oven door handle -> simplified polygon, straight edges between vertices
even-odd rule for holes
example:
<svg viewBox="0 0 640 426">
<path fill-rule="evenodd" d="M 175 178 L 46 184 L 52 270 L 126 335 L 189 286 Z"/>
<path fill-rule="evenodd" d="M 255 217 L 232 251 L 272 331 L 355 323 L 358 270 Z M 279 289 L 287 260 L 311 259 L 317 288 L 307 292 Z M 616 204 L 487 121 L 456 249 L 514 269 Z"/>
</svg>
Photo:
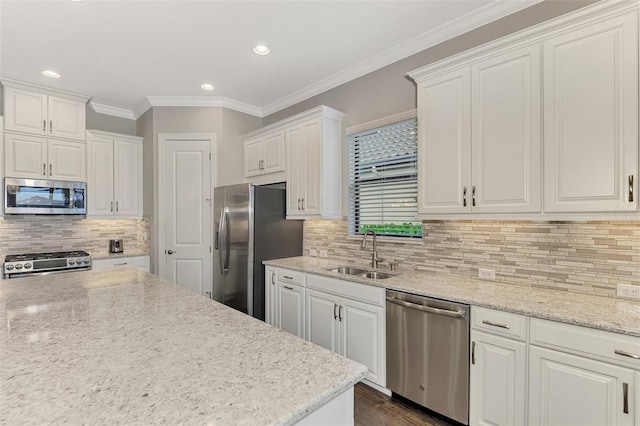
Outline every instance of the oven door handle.
<svg viewBox="0 0 640 426">
<path fill-rule="evenodd" d="M 429 313 L 448 316 L 456 318 L 466 318 L 466 312 L 462 311 L 457 311 L 438 308 L 431 307 L 413 303 L 401 300 L 391 297 L 387 296 L 386 299 L 388 302 L 396 304 L 405 307 Z"/>
</svg>

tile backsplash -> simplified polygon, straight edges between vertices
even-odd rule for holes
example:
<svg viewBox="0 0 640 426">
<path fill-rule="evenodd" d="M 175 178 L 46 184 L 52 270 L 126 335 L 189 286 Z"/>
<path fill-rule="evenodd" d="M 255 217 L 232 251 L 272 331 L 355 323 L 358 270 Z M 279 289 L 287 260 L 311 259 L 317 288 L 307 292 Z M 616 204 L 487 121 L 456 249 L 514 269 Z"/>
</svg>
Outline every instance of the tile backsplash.
<svg viewBox="0 0 640 426">
<path fill-rule="evenodd" d="M 150 241 L 150 223 L 148 219 L 88 219 L 83 217 L 55 215 L 51 216 L 29 215 L 7 217 L 0 221 L 0 263 L 6 254 L 15 254 L 53 251 L 84 250 L 95 256 L 108 253 L 108 240 L 114 238 L 123 239 L 125 252 L 148 252 Z"/>
<path fill-rule="evenodd" d="M 478 277 L 478 268 L 488 268 L 496 270 L 496 281 L 531 286 L 547 287 L 568 291 L 615 297 L 617 283 L 640 285 L 640 222 L 583 222 L 473 221 L 428 221 L 423 223 L 423 241 L 403 242 L 379 241 L 378 252 L 381 259 L 399 261 L 399 271 L 411 269 L 457 274 L 472 277 Z M 341 259 L 357 259 L 367 263 L 371 255 L 371 243 L 365 251 L 360 249 L 361 238 L 348 236 L 346 220 L 306 220 L 304 228 L 305 255 L 309 249 L 327 250 L 330 258 Z"/>
</svg>

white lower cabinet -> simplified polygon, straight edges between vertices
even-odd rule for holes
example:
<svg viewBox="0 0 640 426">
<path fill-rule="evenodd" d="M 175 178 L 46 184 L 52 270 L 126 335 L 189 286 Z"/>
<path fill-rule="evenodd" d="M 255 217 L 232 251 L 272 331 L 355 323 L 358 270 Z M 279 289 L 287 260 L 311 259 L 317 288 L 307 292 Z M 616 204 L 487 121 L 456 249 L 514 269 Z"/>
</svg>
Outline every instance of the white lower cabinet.
<svg viewBox="0 0 640 426">
<path fill-rule="evenodd" d="M 143 256 L 117 257 L 102 259 L 94 259 L 92 262 L 92 270 L 99 270 L 110 269 L 114 268 L 134 266 L 142 269 L 150 273 L 150 258 L 147 254 Z"/>
<path fill-rule="evenodd" d="M 277 269 L 269 266 L 265 266 L 265 322 L 272 325 L 276 326 L 276 289 Z"/>
<path fill-rule="evenodd" d="M 276 291 L 276 304 L 277 308 L 276 317 L 276 326 L 283 330 L 302 338 L 304 338 L 304 301 L 305 289 L 301 286 L 293 284 L 287 284 L 278 280 Z"/>
<path fill-rule="evenodd" d="M 384 289 L 313 275 L 307 275 L 306 314 L 306 339 L 367 366 L 368 371 L 366 378 L 376 384 L 384 387 L 386 383 L 386 345 L 384 295 Z"/>
</svg>

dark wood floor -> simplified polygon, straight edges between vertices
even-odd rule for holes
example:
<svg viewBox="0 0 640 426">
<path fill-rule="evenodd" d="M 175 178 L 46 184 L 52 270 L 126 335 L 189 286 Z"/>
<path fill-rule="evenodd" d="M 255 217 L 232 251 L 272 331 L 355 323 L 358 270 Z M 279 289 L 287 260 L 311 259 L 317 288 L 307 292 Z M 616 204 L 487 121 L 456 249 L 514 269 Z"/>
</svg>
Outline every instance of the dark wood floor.
<svg viewBox="0 0 640 426">
<path fill-rule="evenodd" d="M 355 400 L 354 409 L 355 425 L 370 426 L 384 425 L 395 426 L 413 426 L 417 425 L 434 426 L 450 426 L 450 424 L 440 419 L 436 418 L 421 410 L 399 400 L 393 399 L 362 383 L 358 383 L 355 387 Z"/>
</svg>

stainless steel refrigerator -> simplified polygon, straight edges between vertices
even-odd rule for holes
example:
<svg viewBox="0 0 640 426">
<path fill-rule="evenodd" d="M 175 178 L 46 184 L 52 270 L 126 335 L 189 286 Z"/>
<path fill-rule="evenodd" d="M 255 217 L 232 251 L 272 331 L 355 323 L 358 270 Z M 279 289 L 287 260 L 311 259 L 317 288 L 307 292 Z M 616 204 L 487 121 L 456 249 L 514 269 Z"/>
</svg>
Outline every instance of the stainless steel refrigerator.
<svg viewBox="0 0 640 426">
<path fill-rule="evenodd" d="M 267 186 L 255 186 L 251 184 L 240 184 L 214 188 L 214 238 L 215 244 L 212 298 L 231 307 L 263 320 L 265 315 L 264 268 L 261 261 L 302 255 L 303 247 L 303 222 L 298 220 L 286 220 L 286 198 L 285 189 Z"/>
</svg>

